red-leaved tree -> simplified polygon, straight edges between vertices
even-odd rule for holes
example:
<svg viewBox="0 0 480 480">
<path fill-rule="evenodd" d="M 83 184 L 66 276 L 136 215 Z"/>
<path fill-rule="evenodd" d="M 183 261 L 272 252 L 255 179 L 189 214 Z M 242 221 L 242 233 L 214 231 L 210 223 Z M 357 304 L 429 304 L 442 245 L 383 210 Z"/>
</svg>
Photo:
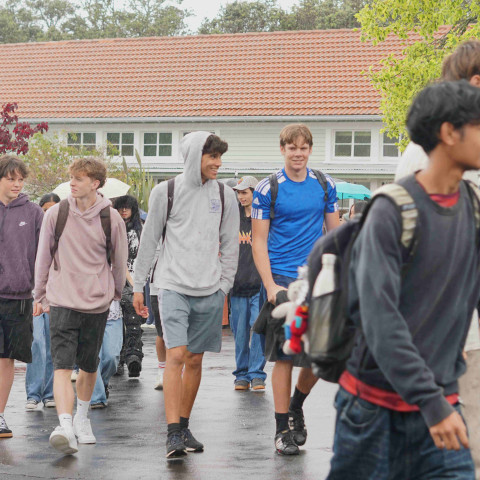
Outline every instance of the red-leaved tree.
<svg viewBox="0 0 480 480">
<path fill-rule="evenodd" d="M 38 132 L 43 133 L 48 131 L 48 125 L 46 122 L 42 122 L 33 127 L 27 122 L 19 122 L 15 111 L 19 106 L 15 103 L 7 103 L 1 106 L 0 115 L 1 122 L 0 129 L 0 154 L 4 154 L 8 152 L 13 152 L 17 154 L 26 154 L 29 148 L 28 141 L 34 134 Z"/>
</svg>

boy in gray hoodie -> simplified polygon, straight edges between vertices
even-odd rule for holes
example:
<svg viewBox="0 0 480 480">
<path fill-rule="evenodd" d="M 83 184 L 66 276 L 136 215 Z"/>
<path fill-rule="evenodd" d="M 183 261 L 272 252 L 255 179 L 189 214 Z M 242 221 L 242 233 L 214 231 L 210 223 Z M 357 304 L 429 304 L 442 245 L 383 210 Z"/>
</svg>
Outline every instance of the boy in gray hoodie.
<svg viewBox="0 0 480 480">
<path fill-rule="evenodd" d="M 50 311 L 51 348 L 54 367 L 54 395 L 60 424 L 50 436 L 50 444 L 62 453 L 69 454 L 78 452 L 77 442 L 91 444 L 96 442 L 87 414 L 96 379 L 99 356 L 111 301 L 120 299 L 125 282 L 128 251 L 125 224 L 118 212 L 111 207 L 111 202 L 96 191 L 106 182 L 106 167 L 102 161 L 93 157 L 75 159 L 70 166 L 70 179 L 71 195 L 67 197 L 68 214 L 64 229 L 58 242 L 58 249 L 52 253 L 55 244 L 56 228 L 62 203 L 56 205 L 48 210 L 41 230 L 35 276 L 35 295 L 34 316 Z M 79 365 L 80 371 L 76 384 L 77 392 L 77 411 L 72 423 L 74 393 L 70 379 L 75 364 Z M 109 216 L 111 248 L 107 245 L 106 230 L 102 224 L 101 215 L 105 210 Z M 106 258 L 110 249 L 111 266 Z"/>
<path fill-rule="evenodd" d="M 159 290 L 159 310 L 167 353 L 167 359 L 164 377 L 165 408 L 168 426 L 167 447 L 167 458 L 182 456 L 188 451 L 203 451 L 203 445 L 195 439 L 188 428 L 190 415 L 200 383 L 203 355 L 205 351 L 219 352 L 221 348 L 221 333 L 222 315 L 225 296 L 232 287 L 237 267 L 239 215 L 237 203 L 233 190 L 220 184 L 216 180 L 222 154 L 226 152 L 228 145 L 210 132 L 193 132 L 182 139 L 181 151 L 185 164 L 184 173 L 174 179 L 174 200 L 170 214 L 167 219 L 168 193 L 166 181 L 153 188 L 149 203 L 149 213 L 144 228 L 135 267 L 134 286 L 134 305 L 138 314 L 145 315 L 143 288 L 163 232 L 166 226 L 163 246 L 155 271 L 154 284 Z M 220 190 L 224 190 L 224 201 Z"/>
<path fill-rule="evenodd" d="M 4 412 L 14 378 L 14 359 L 30 364 L 32 360 L 31 352 L 32 338 L 32 294 L 34 275 L 34 267 L 39 235 L 43 217 L 43 210 L 37 205 L 30 202 L 27 195 L 21 193 L 28 172 L 24 163 L 15 156 L 5 155 L 0 158 L 0 438 L 12 438 L 12 432 L 5 423 Z"/>
</svg>

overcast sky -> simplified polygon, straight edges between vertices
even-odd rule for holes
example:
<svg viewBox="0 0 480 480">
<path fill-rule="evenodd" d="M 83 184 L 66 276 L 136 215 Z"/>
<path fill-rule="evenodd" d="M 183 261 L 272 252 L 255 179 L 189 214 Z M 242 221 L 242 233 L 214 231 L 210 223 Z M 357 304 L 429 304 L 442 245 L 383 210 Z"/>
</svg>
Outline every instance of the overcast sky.
<svg viewBox="0 0 480 480">
<path fill-rule="evenodd" d="M 216 16 L 221 6 L 231 3 L 234 0 L 184 0 L 182 3 L 182 7 L 191 10 L 195 14 L 191 18 L 187 19 L 187 24 L 192 31 L 196 31 L 202 22 L 204 17 L 212 18 Z M 278 0 L 278 4 L 285 10 L 289 10 L 292 5 L 298 4 L 298 0 Z"/>
</svg>

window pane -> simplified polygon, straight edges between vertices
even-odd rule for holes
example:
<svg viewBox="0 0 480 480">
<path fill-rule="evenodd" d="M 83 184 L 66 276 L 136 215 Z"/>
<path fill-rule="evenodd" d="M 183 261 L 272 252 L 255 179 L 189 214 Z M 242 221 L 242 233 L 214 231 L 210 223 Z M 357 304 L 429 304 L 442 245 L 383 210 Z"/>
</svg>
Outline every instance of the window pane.
<svg viewBox="0 0 480 480">
<path fill-rule="evenodd" d="M 84 145 L 84 147 L 87 151 L 91 151 L 95 150 L 95 145 Z"/>
<path fill-rule="evenodd" d="M 134 134 L 132 133 L 123 133 L 122 136 L 122 144 L 129 144 L 133 145 L 134 141 Z"/>
<path fill-rule="evenodd" d="M 169 145 L 159 145 L 159 156 L 171 156 L 172 154 L 172 147 Z"/>
<path fill-rule="evenodd" d="M 168 144 L 169 146 L 172 142 L 172 133 L 159 133 L 159 144 L 162 145 Z"/>
<path fill-rule="evenodd" d="M 336 132 L 335 137 L 335 142 L 336 144 L 345 143 L 351 143 L 352 141 L 352 132 L 345 131 L 343 132 Z"/>
<path fill-rule="evenodd" d="M 398 157 L 399 153 L 398 148 L 394 145 L 384 145 L 383 148 L 383 156 L 386 157 Z"/>
<path fill-rule="evenodd" d="M 121 152 L 122 156 L 133 156 L 134 154 L 134 149 L 133 145 L 122 145 Z M 149 148 L 151 147 L 147 147 L 145 148 Z"/>
<path fill-rule="evenodd" d="M 96 133 L 84 133 L 83 136 L 83 143 L 84 145 L 91 144 L 95 144 L 96 142 Z"/>
<path fill-rule="evenodd" d="M 340 157 L 350 157 L 351 155 L 351 145 L 336 145 L 335 148 L 335 156 Z"/>
<path fill-rule="evenodd" d="M 68 133 L 68 138 L 67 143 L 70 145 L 79 145 L 81 142 L 81 133 L 75 132 L 71 132 L 73 133 Z"/>
<path fill-rule="evenodd" d="M 156 156 L 156 145 L 144 145 L 144 156 Z"/>
<path fill-rule="evenodd" d="M 371 142 L 371 132 L 363 132 L 359 131 L 361 132 L 355 132 L 354 143 L 357 144 L 370 144 Z"/>
<path fill-rule="evenodd" d="M 157 134 L 155 133 L 145 133 L 144 136 L 144 144 L 147 145 L 156 145 L 157 141 Z"/>
<path fill-rule="evenodd" d="M 357 157 L 369 157 L 370 155 L 370 145 L 355 145 L 354 148 L 354 156 Z"/>
<path fill-rule="evenodd" d="M 118 133 L 107 133 L 107 142 L 108 142 L 115 145 L 119 145 L 120 141 L 120 134 Z"/>
</svg>

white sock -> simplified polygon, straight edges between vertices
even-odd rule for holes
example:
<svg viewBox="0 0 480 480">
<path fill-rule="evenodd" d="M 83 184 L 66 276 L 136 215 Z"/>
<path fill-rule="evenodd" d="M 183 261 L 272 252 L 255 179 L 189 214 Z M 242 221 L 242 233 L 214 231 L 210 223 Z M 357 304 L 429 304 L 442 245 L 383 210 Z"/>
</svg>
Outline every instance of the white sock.
<svg viewBox="0 0 480 480">
<path fill-rule="evenodd" d="M 158 368 L 163 369 L 165 368 L 166 362 L 158 362 Z"/>
<path fill-rule="evenodd" d="M 90 403 L 90 401 L 84 401 L 80 400 L 77 396 L 77 407 L 76 416 L 78 416 L 82 418 L 87 418 L 88 410 Z"/>
<path fill-rule="evenodd" d="M 68 414 L 60 414 L 59 416 L 60 426 L 64 428 L 72 428 L 72 415 Z"/>
</svg>

